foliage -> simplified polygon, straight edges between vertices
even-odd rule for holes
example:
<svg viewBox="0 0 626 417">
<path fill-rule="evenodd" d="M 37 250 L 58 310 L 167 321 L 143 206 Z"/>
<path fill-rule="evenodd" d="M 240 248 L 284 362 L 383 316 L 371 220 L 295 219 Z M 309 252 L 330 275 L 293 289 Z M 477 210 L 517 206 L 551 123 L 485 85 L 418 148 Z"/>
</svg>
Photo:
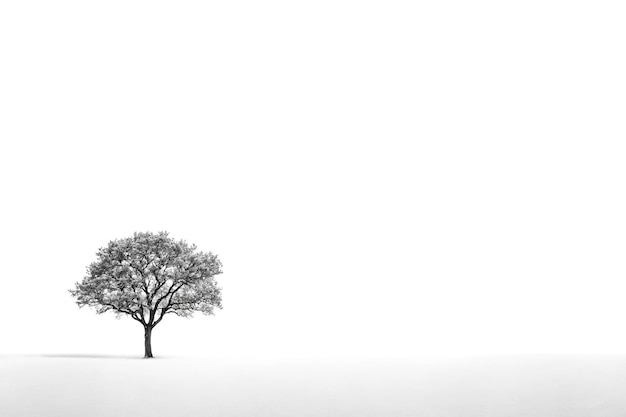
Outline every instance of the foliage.
<svg viewBox="0 0 626 417">
<path fill-rule="evenodd" d="M 196 251 L 196 246 L 170 238 L 167 232 L 151 233 L 136 233 L 131 237 L 112 241 L 105 247 L 99 249 L 97 253 L 97 261 L 88 266 L 86 276 L 70 292 L 80 307 L 87 306 L 94 307 L 98 314 L 111 311 L 121 315 L 128 315 L 148 329 L 154 327 L 168 314 L 173 314 L 183 317 L 189 317 L 196 311 L 209 315 L 213 314 L 214 308 L 221 308 L 221 288 L 218 287 L 214 277 L 221 273 L 221 263 L 215 254 Z"/>
</svg>

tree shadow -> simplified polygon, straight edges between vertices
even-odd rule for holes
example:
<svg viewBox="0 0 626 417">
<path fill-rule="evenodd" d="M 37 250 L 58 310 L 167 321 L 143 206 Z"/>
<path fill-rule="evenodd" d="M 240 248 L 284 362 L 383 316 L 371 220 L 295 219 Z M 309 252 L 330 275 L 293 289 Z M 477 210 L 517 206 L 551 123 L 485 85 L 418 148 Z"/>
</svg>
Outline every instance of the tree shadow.
<svg viewBox="0 0 626 417">
<path fill-rule="evenodd" d="M 120 355 L 100 354 L 92 354 L 70 353 L 60 353 L 56 354 L 43 354 L 39 356 L 46 358 L 56 358 L 79 359 L 145 359 L 141 356 Z"/>
</svg>

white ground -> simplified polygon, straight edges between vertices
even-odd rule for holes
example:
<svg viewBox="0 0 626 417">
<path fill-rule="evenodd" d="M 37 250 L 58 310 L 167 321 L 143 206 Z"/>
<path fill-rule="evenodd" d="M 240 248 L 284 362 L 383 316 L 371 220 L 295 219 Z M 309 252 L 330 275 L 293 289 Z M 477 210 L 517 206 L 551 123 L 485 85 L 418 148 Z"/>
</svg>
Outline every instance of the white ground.
<svg viewBox="0 0 626 417">
<path fill-rule="evenodd" d="M 598 417 L 623 415 L 626 408 L 626 356 L 549 356 L 446 358 L 413 360 L 385 359 L 363 360 L 294 359 L 284 360 L 243 360 L 208 358 L 158 358 L 151 360 L 120 356 L 45 355 L 41 356 L 0 356 L 0 415 L 4 417 L 31 416 L 91 416 L 213 416 L 217 417 L 254 416 L 355 416 L 498 417 L 513 416 L 562 417 L 591 416 Z"/>
</svg>

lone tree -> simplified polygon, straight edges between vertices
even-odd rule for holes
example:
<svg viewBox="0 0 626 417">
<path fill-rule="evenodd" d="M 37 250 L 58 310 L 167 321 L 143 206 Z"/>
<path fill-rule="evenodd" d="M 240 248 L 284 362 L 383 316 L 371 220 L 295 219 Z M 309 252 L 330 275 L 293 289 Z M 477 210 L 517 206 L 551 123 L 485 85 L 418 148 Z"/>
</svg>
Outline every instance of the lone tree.
<svg viewBox="0 0 626 417">
<path fill-rule="evenodd" d="M 145 342 L 145 358 L 152 358 L 151 337 L 153 328 L 160 323 L 167 314 L 174 314 L 183 317 L 191 317 L 195 310 L 211 316 L 215 307 L 221 308 L 221 289 L 216 284 L 214 277 L 221 273 L 221 264 L 215 254 L 196 251 L 196 246 L 170 238 L 167 232 L 148 233 L 136 233 L 131 237 L 112 241 L 105 247 L 99 249 L 97 253 L 97 261 L 88 266 L 86 275 L 82 281 L 76 283 L 76 289 L 69 290 L 79 307 L 87 306 L 94 307 L 98 315 L 113 310 L 118 316 L 127 315 L 144 326 Z"/>
</svg>

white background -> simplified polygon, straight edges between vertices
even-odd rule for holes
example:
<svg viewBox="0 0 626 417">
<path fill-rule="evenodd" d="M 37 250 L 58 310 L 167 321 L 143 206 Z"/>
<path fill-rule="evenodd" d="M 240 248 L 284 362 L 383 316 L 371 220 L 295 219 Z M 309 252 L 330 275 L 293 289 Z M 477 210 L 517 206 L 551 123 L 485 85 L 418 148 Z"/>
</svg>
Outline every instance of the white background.
<svg viewBox="0 0 626 417">
<path fill-rule="evenodd" d="M 164 320 L 154 332 L 155 355 L 312 356 L 409 356 L 427 353 L 626 352 L 626 146 L 624 142 L 626 105 L 625 8 L 619 1 L 309 1 L 121 1 L 5 1 L 0 4 L 0 250 L 2 262 L 0 290 L 0 353 L 142 353 L 142 328 L 132 321 L 77 308 L 67 291 L 81 278 L 99 247 L 137 231 L 164 231 L 218 254 L 223 263 L 223 309 L 214 316 Z"/>
</svg>

